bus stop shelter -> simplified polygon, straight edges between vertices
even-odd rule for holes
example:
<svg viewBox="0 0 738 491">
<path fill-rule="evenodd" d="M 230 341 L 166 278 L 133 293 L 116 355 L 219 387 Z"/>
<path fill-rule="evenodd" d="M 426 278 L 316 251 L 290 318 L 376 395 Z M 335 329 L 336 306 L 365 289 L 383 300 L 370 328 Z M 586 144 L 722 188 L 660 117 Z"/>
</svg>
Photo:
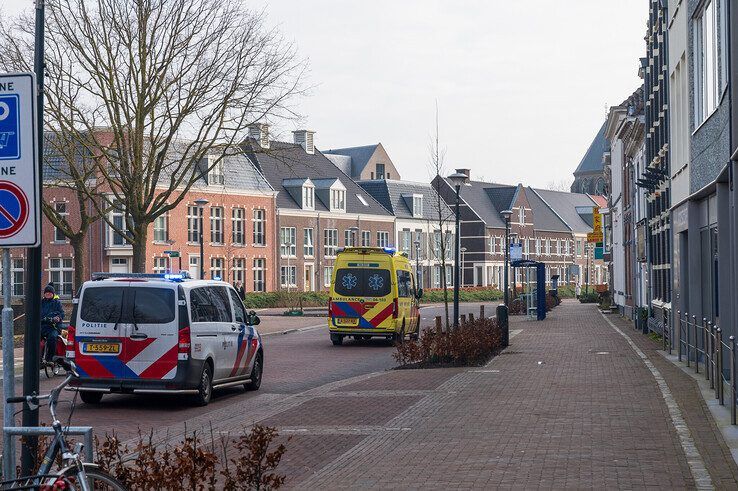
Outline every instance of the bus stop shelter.
<svg viewBox="0 0 738 491">
<path fill-rule="evenodd" d="M 526 305 L 526 314 L 530 317 L 534 317 L 538 320 L 544 320 L 546 316 L 546 288 L 545 263 L 526 259 L 516 260 L 511 262 L 512 268 L 520 268 L 522 275 L 528 279 L 525 284 L 524 294 Z"/>
</svg>

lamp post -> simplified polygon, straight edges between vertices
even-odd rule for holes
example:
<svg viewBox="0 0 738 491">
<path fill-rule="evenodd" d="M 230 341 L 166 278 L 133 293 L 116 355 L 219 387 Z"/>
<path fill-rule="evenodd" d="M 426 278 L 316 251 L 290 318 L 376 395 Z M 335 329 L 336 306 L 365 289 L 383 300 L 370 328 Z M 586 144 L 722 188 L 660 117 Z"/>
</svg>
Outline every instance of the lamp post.
<svg viewBox="0 0 738 491">
<path fill-rule="evenodd" d="M 415 240 L 414 243 L 415 247 L 416 267 L 416 287 L 418 288 L 422 287 L 421 283 L 420 258 L 420 247 L 421 245 L 420 240 Z"/>
<path fill-rule="evenodd" d="M 510 218 L 512 214 L 512 210 L 508 210 L 501 211 L 501 215 L 505 222 L 505 240 L 504 263 L 504 303 L 506 307 L 509 307 L 509 278 L 508 274 L 509 267 L 510 237 Z"/>
<path fill-rule="evenodd" d="M 355 226 L 353 226 L 348 229 L 351 233 L 351 246 L 356 248 L 357 244 L 357 236 L 359 229 L 359 227 Z"/>
<path fill-rule="evenodd" d="M 200 255 L 199 259 L 200 265 L 200 279 L 204 279 L 204 242 L 203 238 L 204 216 L 204 207 L 210 202 L 204 198 L 199 198 L 194 202 L 198 206 L 199 216 L 199 237 Z"/>
<path fill-rule="evenodd" d="M 467 183 L 469 177 L 465 174 L 460 172 L 455 172 L 448 177 L 455 189 L 455 234 L 454 275 L 453 310 L 454 327 L 459 327 L 459 293 L 460 271 L 460 198 L 460 192 L 461 186 Z"/>
</svg>

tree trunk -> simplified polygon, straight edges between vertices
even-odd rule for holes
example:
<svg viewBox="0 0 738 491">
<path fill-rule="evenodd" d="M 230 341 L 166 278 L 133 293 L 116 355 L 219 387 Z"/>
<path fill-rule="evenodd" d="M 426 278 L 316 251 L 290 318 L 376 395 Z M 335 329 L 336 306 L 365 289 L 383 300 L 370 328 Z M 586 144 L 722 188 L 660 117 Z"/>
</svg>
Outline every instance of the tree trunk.
<svg viewBox="0 0 738 491">
<path fill-rule="evenodd" d="M 84 243 L 84 234 L 77 234 L 77 235 L 69 239 L 73 250 L 73 255 L 74 275 L 72 292 L 74 296 L 87 277 L 85 267 L 86 259 Z"/>
<path fill-rule="evenodd" d="M 132 267 L 132 272 L 137 273 L 146 273 L 146 253 L 148 238 L 148 223 L 146 224 L 137 225 L 135 232 L 136 241 L 132 245 L 133 250 Z"/>
</svg>

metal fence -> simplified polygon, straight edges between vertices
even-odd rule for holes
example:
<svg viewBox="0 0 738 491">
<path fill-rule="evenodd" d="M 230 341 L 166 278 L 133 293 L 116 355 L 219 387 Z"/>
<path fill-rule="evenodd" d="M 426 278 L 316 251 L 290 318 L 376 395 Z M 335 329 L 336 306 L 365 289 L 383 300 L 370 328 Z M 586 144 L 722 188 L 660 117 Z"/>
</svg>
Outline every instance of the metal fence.
<svg viewBox="0 0 738 491">
<path fill-rule="evenodd" d="M 699 373 L 702 368 L 706 380 L 710 381 L 710 388 L 714 390 L 715 398 L 721 405 L 725 405 L 725 388 L 727 385 L 731 414 L 731 423 L 736 426 L 736 383 L 735 356 L 736 344 L 734 335 L 729 336 L 727 342 L 723 339 L 722 330 L 704 318 L 700 320 L 694 315 L 690 316 L 686 311 L 683 315 L 679 310 L 677 314 L 678 338 L 678 358 L 680 362 L 686 356 L 686 367 L 694 367 L 695 373 Z"/>
</svg>

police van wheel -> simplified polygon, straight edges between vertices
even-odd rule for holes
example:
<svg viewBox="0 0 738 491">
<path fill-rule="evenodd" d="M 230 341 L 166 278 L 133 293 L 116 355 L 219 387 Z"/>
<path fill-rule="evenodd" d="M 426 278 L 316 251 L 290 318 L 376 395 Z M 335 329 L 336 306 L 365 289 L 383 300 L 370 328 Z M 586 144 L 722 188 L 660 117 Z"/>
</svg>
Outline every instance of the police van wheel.
<svg viewBox="0 0 738 491">
<path fill-rule="evenodd" d="M 80 397 L 83 402 L 87 404 L 99 404 L 103 397 L 103 392 L 85 391 L 80 391 Z"/>
<path fill-rule="evenodd" d="M 338 346 L 342 345 L 343 341 L 343 336 L 338 334 L 331 334 L 330 336 L 332 343 L 334 346 Z"/>
<path fill-rule="evenodd" d="M 197 393 L 194 397 L 194 403 L 199 406 L 206 406 L 210 401 L 212 393 L 212 370 L 209 363 L 205 363 L 200 379 L 200 382 L 197 389 Z"/>
<path fill-rule="evenodd" d="M 259 389 L 261 384 L 262 377 L 263 371 L 263 355 L 260 350 L 256 355 L 253 368 L 250 377 L 250 381 L 244 384 L 245 389 L 250 391 Z"/>
</svg>

